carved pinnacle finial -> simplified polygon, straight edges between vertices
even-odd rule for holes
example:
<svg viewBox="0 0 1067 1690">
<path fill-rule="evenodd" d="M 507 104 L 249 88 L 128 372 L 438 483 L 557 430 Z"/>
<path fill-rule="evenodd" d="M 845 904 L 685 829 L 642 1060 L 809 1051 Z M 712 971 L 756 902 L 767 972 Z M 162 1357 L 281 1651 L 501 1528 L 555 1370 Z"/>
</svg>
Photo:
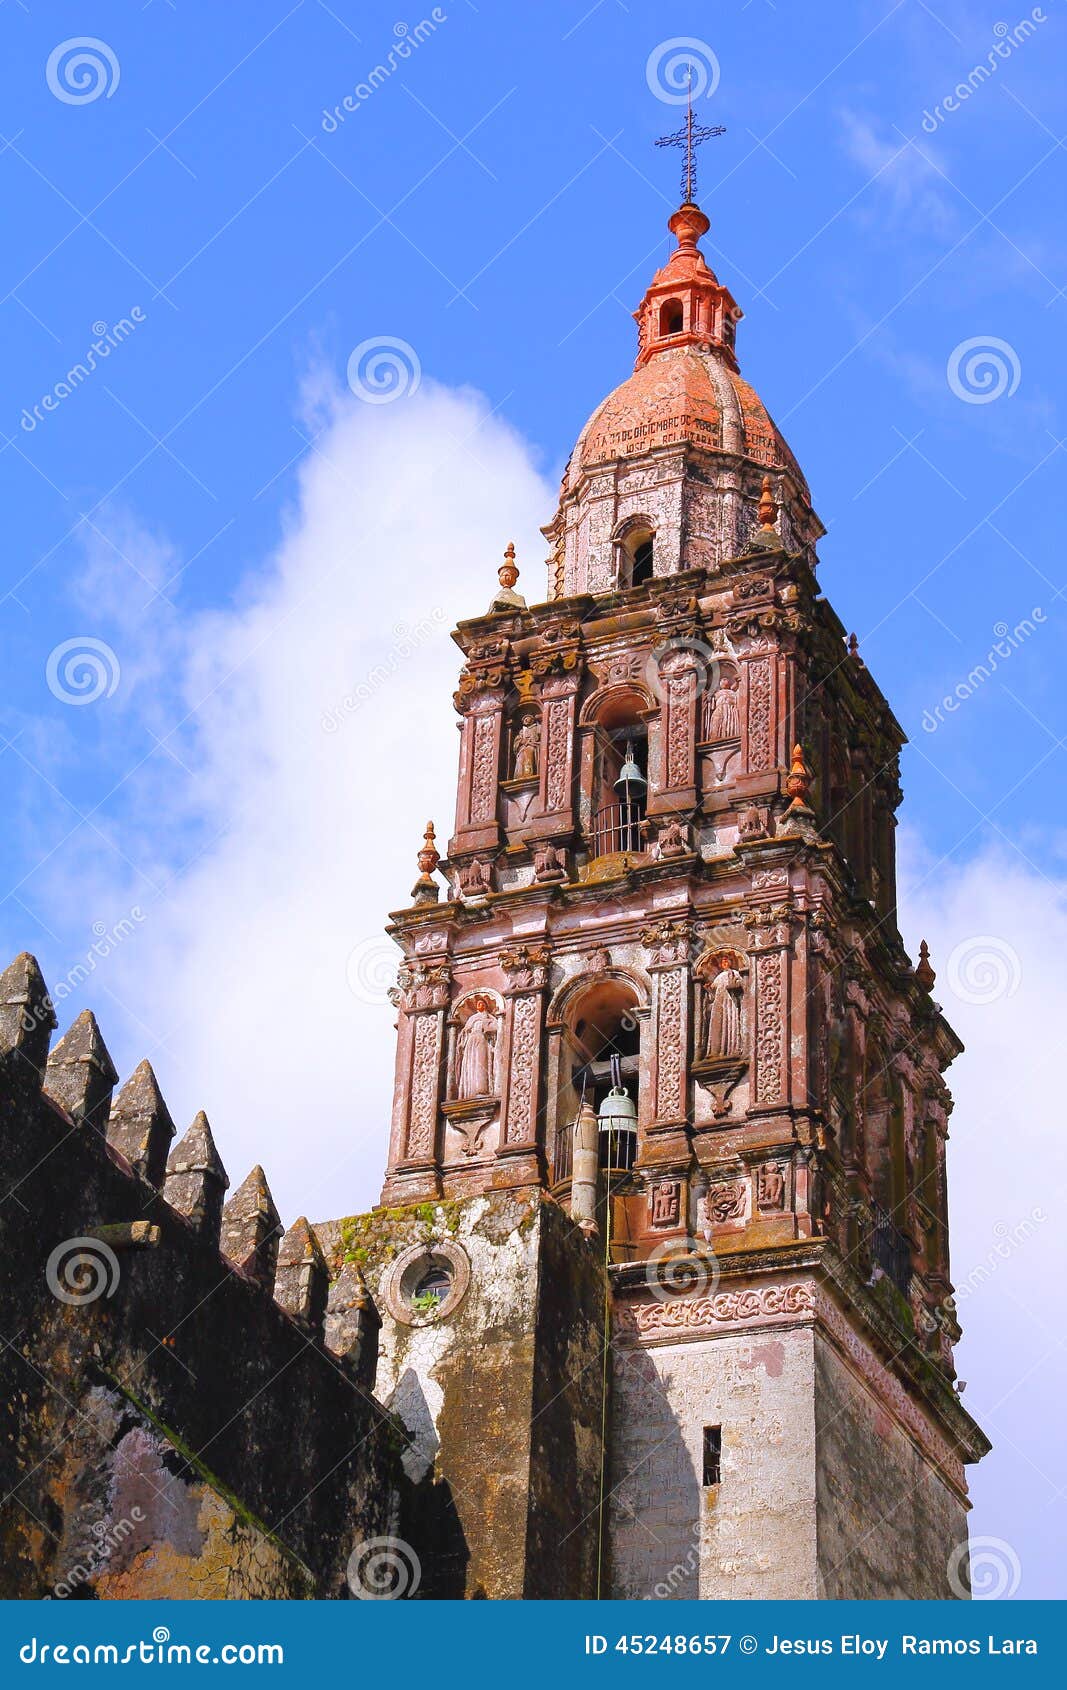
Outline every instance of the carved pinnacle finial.
<svg viewBox="0 0 1067 1690">
<path fill-rule="evenodd" d="M 519 577 L 520 572 L 515 562 L 516 552 L 514 540 L 508 542 L 504 552 L 504 561 L 498 570 L 498 577 L 502 585 L 506 588 L 512 588 Z"/>
<path fill-rule="evenodd" d="M 772 477 L 768 474 L 763 477 L 758 508 L 758 518 L 761 529 L 766 530 L 773 530 L 777 521 L 778 507 L 774 497 Z"/>
<path fill-rule="evenodd" d="M 504 560 L 498 569 L 498 577 L 499 585 L 488 611 L 490 615 L 498 611 L 511 612 L 527 609 L 526 601 L 515 589 L 520 572 L 516 563 L 516 551 L 514 541 L 509 541 L 504 552 Z"/>
<path fill-rule="evenodd" d="M 858 662 L 862 663 L 859 650 L 859 642 L 856 633 L 852 632 L 849 637 L 848 644 L 849 655 Z"/>
<path fill-rule="evenodd" d="M 419 876 L 412 890 L 412 898 L 415 903 L 437 902 L 439 898 L 439 887 L 432 877 L 441 859 L 435 845 L 435 830 L 432 821 L 427 822 L 424 834 L 424 842 L 417 854 L 417 861 L 420 872 Z"/>
<path fill-rule="evenodd" d="M 925 939 L 920 942 L 919 955 L 919 961 L 914 971 L 916 980 L 922 989 L 928 993 L 932 991 L 936 979 L 936 975 L 929 961 L 929 946 Z"/>
<path fill-rule="evenodd" d="M 801 812 L 811 813 L 808 798 L 812 783 L 812 774 L 805 761 L 802 747 L 799 743 L 794 745 L 792 752 L 791 768 L 785 782 L 785 790 L 791 799 L 786 814 Z"/>
</svg>

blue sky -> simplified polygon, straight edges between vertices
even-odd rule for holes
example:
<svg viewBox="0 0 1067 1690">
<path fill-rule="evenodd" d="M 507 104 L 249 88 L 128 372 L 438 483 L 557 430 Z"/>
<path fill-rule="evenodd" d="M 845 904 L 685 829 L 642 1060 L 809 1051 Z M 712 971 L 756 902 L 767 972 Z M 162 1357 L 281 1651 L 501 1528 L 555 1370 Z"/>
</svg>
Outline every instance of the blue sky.
<svg viewBox="0 0 1067 1690">
<path fill-rule="evenodd" d="M 425 812 L 447 832 L 454 768 L 447 627 L 488 598 L 500 549 L 515 530 L 528 595 L 541 596 L 541 541 L 558 475 L 584 418 L 633 363 L 632 310 L 667 248 L 678 161 L 651 144 L 680 120 L 649 67 L 663 43 L 687 37 L 715 88 L 700 115 L 728 127 L 701 155 L 700 198 L 712 221 L 708 255 L 745 310 L 738 355 L 804 467 L 825 524 L 821 581 L 912 739 L 903 764 L 910 884 L 902 919 L 911 948 L 928 931 L 948 1011 L 972 1047 L 954 1075 L 957 1278 L 1063 1184 L 1063 1153 L 1049 1113 L 1064 1007 L 1052 950 L 1064 935 L 1063 518 L 1065 318 L 1063 5 L 1010 9 L 947 1 L 799 4 L 448 3 L 434 11 L 330 1 L 80 5 L 8 0 L 0 16 L 8 83 L 0 167 L 5 199 L 3 476 L 0 949 L 33 948 L 55 982 L 136 907 L 135 930 L 70 993 L 65 1017 L 91 1002 L 124 1074 L 148 1051 L 178 1112 L 207 1104 L 234 1182 L 261 1156 L 290 1216 L 373 1202 L 384 1145 L 391 1021 L 382 990 L 381 916 L 404 899 Z M 1018 1545 L 1026 1595 L 1052 1594 L 1046 1567 L 1060 1473 L 1033 1452 L 1029 1414 L 1052 1414 L 1063 1353 L 1041 1310 L 1056 1264 L 1047 1214 L 968 1314 L 971 1406 L 997 1419 L 1002 1451 L 977 1480 L 983 1528 Z M 422 376 L 408 403 L 370 406 L 345 387 L 353 347 L 401 339 Z M 82 707 L 53 686 L 67 642 L 89 639 L 105 667 L 103 695 Z M 47 67 L 54 48 L 85 35 L 105 44 L 99 97 Z M 355 674 L 385 661 L 399 676 L 338 732 L 320 728 Z M 65 397 L 56 388 L 106 327 L 126 321 L 117 346 Z M 382 64 L 391 69 L 341 122 L 328 116 Z M 1023 1157 L 990 1174 L 1003 1133 Z M 994 986 L 967 984 L 968 945 Z M 981 664 L 955 710 L 936 709 Z M 1024 1387 L 1002 1408 L 1004 1370 Z M 326 1174 L 310 1146 L 331 1146 Z"/>
</svg>

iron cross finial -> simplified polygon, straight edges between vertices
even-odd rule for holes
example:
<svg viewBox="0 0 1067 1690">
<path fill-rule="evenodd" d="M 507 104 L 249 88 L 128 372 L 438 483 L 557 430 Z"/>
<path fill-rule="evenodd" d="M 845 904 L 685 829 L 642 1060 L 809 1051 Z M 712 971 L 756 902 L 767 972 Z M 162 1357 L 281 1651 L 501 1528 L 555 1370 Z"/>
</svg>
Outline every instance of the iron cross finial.
<svg viewBox="0 0 1067 1690">
<path fill-rule="evenodd" d="M 691 64 L 689 70 L 687 109 L 685 122 L 675 133 L 656 139 L 656 147 L 678 147 L 684 149 L 684 157 L 681 182 L 681 190 L 684 203 L 695 203 L 696 183 L 696 149 L 704 140 L 725 134 L 725 126 L 705 126 L 695 123 L 692 102 L 692 88 L 693 74 Z"/>
</svg>

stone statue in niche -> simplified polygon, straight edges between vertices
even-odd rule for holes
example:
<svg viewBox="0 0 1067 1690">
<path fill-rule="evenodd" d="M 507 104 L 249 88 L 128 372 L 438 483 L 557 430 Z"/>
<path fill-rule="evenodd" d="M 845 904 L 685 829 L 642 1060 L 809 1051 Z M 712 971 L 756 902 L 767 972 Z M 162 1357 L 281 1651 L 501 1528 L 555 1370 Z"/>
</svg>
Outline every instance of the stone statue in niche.
<svg viewBox="0 0 1067 1690">
<path fill-rule="evenodd" d="M 721 958 L 718 971 L 705 984 L 703 1011 L 703 1059 L 740 1058 L 743 1054 L 743 1020 L 742 1001 L 744 978 L 733 957 L 726 955 Z"/>
<path fill-rule="evenodd" d="M 513 779 L 520 780 L 536 778 L 539 768 L 541 729 L 537 721 L 531 717 L 526 717 L 522 721 L 515 735 L 513 743 Z"/>
<path fill-rule="evenodd" d="M 497 1018 L 488 997 L 475 997 L 470 1012 L 460 1029 L 457 1038 L 457 1095 L 460 1100 L 494 1095 L 496 1088 L 496 1064 Z"/>
<path fill-rule="evenodd" d="M 781 1165 L 776 1162 L 769 1162 L 760 1166 L 757 1172 L 757 1202 L 760 1209 L 775 1210 L 783 1210 L 785 1199 L 785 1180 Z"/>
<path fill-rule="evenodd" d="M 740 718 L 738 698 L 738 679 L 730 674 L 724 674 L 716 690 L 705 698 L 703 731 L 705 740 L 713 742 L 740 738 Z"/>
</svg>

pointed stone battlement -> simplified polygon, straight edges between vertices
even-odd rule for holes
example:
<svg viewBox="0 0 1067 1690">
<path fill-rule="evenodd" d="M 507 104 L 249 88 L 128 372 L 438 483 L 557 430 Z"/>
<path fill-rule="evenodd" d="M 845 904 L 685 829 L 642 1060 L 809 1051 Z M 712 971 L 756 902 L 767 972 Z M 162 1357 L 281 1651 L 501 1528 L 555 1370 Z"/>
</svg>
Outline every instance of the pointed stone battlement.
<svg viewBox="0 0 1067 1690">
<path fill-rule="evenodd" d="M 48 1056 L 45 1078 L 45 1090 L 77 1123 L 105 1133 L 113 1092 L 118 1076 L 93 1013 L 85 1009 Z"/>
<path fill-rule="evenodd" d="M 223 1209 L 221 1244 L 223 1254 L 249 1277 L 268 1290 L 273 1289 L 282 1230 L 279 1213 L 276 1207 L 262 1167 L 256 1164 Z"/>
<path fill-rule="evenodd" d="M 201 1110 L 169 1156 L 163 1190 L 166 1201 L 187 1219 L 203 1237 L 219 1242 L 224 1196 L 230 1182 L 215 1145 L 207 1115 Z"/>
<path fill-rule="evenodd" d="M 305 1217 L 300 1217 L 284 1235 L 279 1249 L 275 1279 L 275 1298 L 279 1305 L 311 1335 L 322 1338 L 329 1282 L 326 1265 L 318 1239 Z"/>
<path fill-rule="evenodd" d="M 125 1157 L 138 1174 L 158 1189 L 162 1187 L 172 1140 L 176 1135 L 176 1128 L 161 1092 L 151 1064 L 145 1058 L 121 1090 L 113 1103 L 107 1129 L 107 1141 Z"/>
</svg>

